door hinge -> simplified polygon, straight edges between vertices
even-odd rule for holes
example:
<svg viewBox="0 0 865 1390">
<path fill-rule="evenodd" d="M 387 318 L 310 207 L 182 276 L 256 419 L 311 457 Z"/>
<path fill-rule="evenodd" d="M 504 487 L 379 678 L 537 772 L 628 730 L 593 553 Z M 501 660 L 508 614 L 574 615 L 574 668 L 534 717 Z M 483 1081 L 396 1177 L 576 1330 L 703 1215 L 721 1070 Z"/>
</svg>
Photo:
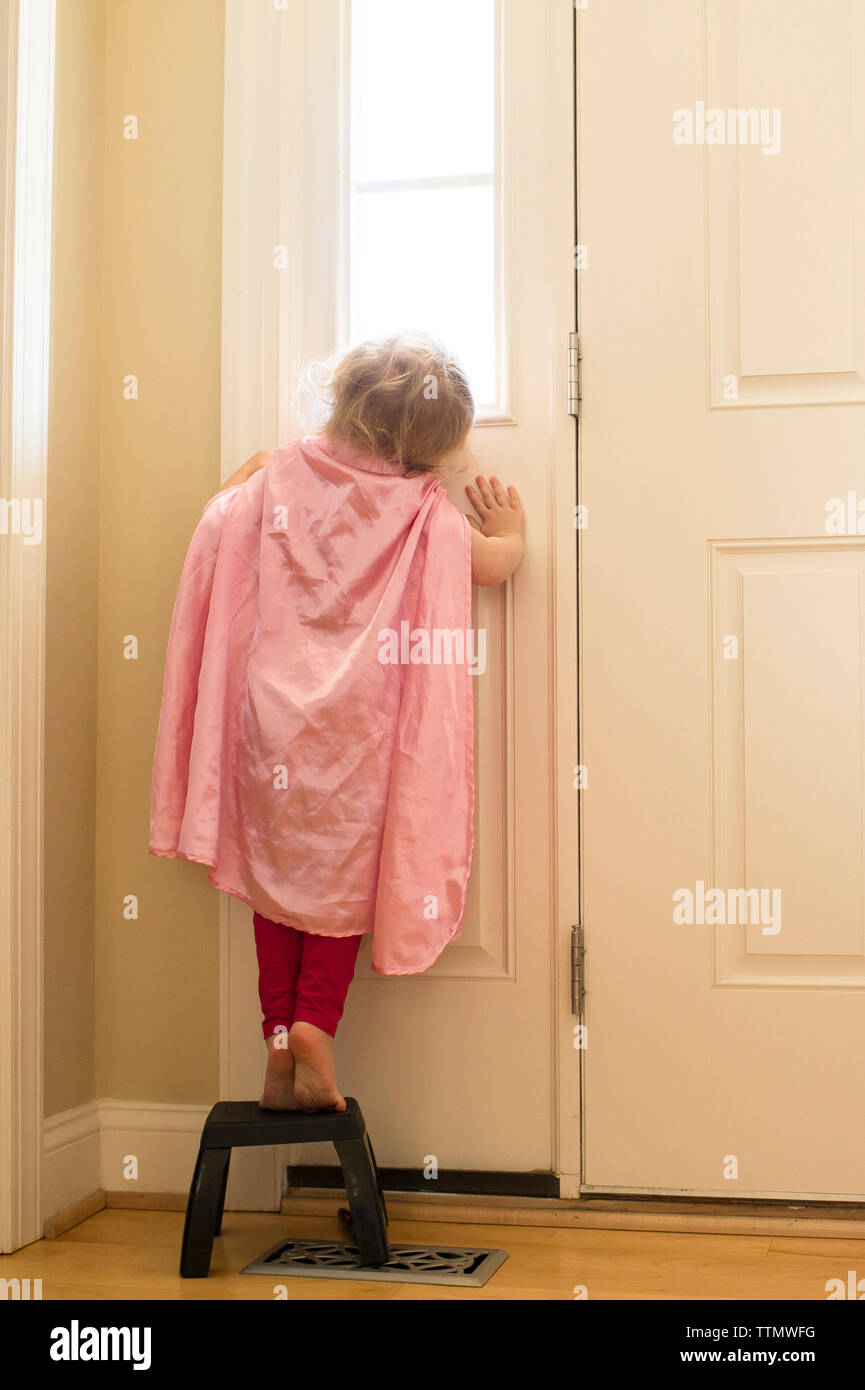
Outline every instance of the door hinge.
<svg viewBox="0 0 865 1390">
<path fill-rule="evenodd" d="M 582 1017 L 583 1013 L 585 994 L 585 951 L 583 927 L 575 925 L 571 927 L 571 1012 L 573 1016 Z"/>
<path fill-rule="evenodd" d="M 582 396 L 581 385 L 581 366 L 582 358 L 580 336 L 579 332 L 571 332 L 569 336 L 568 355 L 568 413 L 574 417 L 579 417 Z"/>
</svg>

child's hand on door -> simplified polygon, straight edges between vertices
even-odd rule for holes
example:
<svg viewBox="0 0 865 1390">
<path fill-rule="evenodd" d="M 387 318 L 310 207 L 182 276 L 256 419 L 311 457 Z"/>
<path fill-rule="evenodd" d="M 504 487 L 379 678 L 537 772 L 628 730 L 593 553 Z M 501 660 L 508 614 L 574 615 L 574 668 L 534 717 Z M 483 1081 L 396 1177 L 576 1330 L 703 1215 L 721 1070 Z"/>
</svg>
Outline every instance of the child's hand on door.
<svg viewBox="0 0 865 1390">
<path fill-rule="evenodd" d="M 483 586 L 498 584 L 510 576 L 522 560 L 525 546 L 525 517 L 521 501 L 515 488 L 511 486 L 506 490 L 495 476 L 488 481 L 480 474 L 476 479 L 477 488 L 466 486 L 466 493 L 480 520 L 468 515 L 467 519 L 472 529 L 472 583 Z"/>
<path fill-rule="evenodd" d="M 498 478 L 492 477 L 488 482 L 482 474 L 476 477 L 477 490 L 470 485 L 465 488 L 468 498 L 480 518 L 480 523 L 472 516 L 468 517 L 470 525 L 486 537 L 498 537 L 525 534 L 525 516 L 517 490 L 511 486 L 506 491 Z"/>
</svg>

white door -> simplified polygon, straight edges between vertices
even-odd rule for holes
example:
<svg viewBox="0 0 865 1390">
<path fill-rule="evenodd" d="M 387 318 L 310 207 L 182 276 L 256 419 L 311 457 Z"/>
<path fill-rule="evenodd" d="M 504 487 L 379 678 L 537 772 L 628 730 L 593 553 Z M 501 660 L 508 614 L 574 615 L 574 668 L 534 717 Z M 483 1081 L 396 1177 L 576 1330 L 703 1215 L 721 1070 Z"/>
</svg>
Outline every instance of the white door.
<svg viewBox="0 0 865 1390">
<path fill-rule="evenodd" d="M 293 0 L 280 11 L 229 0 L 226 129 L 225 470 L 257 448 L 291 438 L 298 430 L 291 395 L 299 364 L 376 333 L 417 326 L 438 333 L 466 362 L 483 409 L 472 441 L 478 467 L 450 492 L 465 510 L 464 485 L 478 470 L 518 486 L 529 516 L 528 555 L 515 580 L 496 590 L 475 591 L 475 625 L 486 630 L 486 672 L 476 678 L 476 813 L 473 869 L 464 932 L 423 977 L 374 977 L 365 943 L 336 1043 L 338 1083 L 361 1102 L 381 1165 L 420 1169 L 434 1155 L 440 1169 L 576 1173 L 578 1062 L 569 1044 L 568 944 L 577 898 L 575 807 L 575 429 L 567 404 L 567 335 L 574 326 L 573 8 L 567 0 L 453 0 L 430 7 L 421 0 Z M 250 912 L 232 902 L 223 935 L 223 1094 L 257 1095 L 263 1065 Z M 294 1162 L 332 1163 L 333 1154 L 309 1145 L 291 1155 Z M 568 753 L 556 757 L 556 737 L 564 735 Z M 568 1119 L 558 1135 L 560 1093 Z"/>
<path fill-rule="evenodd" d="M 588 261 L 579 286 L 584 368 L 581 475 L 588 525 L 582 536 L 582 755 L 589 777 L 583 794 L 588 1045 L 585 1051 L 585 1189 L 849 1197 L 865 1196 L 865 900 L 863 896 L 863 677 L 865 522 L 855 509 L 865 483 L 865 6 L 845 0 L 668 0 L 664 6 L 592 3 L 579 14 L 579 211 Z"/>
</svg>

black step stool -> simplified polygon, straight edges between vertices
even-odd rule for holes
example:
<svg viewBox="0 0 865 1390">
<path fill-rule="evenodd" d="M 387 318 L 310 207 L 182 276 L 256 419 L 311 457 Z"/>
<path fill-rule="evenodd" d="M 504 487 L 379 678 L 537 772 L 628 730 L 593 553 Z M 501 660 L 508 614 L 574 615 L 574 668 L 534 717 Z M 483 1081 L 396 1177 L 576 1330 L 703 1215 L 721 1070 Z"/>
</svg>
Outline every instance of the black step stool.
<svg viewBox="0 0 865 1390">
<path fill-rule="evenodd" d="M 269 1111 L 260 1108 L 256 1102 L 219 1102 L 213 1107 L 204 1125 L 188 1200 L 179 1271 L 184 1278 L 202 1278 L 208 1276 L 214 1237 L 220 1234 L 232 1148 L 328 1141 L 334 1144 L 345 1180 L 354 1240 L 362 1265 L 375 1266 L 388 1262 L 387 1215 L 374 1155 L 357 1100 L 346 1096 L 346 1112 L 329 1111 L 311 1114 L 300 1111 Z"/>
</svg>

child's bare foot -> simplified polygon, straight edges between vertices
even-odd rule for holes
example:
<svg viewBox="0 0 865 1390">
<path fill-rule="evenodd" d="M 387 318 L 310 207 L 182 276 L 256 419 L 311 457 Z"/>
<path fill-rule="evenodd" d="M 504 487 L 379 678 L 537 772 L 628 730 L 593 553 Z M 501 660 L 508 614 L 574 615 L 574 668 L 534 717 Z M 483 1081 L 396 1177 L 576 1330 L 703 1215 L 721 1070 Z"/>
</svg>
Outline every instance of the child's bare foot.
<svg viewBox="0 0 865 1390">
<path fill-rule="evenodd" d="M 267 1039 L 268 1061 L 263 1093 L 258 1103 L 260 1108 L 272 1110 L 295 1110 L 300 1108 L 294 1092 L 295 1070 L 295 1062 L 288 1043 L 288 1032 L 284 1030 L 276 1033 Z"/>
<path fill-rule="evenodd" d="M 333 1054 L 333 1041 L 329 1034 L 308 1022 L 296 1021 L 289 1032 L 289 1045 L 295 1060 L 294 1094 L 299 1107 L 305 1111 L 313 1112 L 323 1110 L 346 1111 L 346 1103 L 336 1084 Z"/>
</svg>

